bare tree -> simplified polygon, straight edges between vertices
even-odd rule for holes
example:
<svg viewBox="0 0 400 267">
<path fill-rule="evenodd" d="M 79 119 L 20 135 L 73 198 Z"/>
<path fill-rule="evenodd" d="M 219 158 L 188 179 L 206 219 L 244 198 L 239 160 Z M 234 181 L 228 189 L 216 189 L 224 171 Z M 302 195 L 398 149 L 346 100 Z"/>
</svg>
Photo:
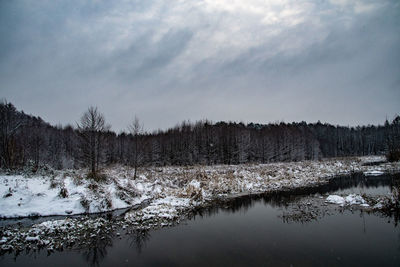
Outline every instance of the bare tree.
<svg viewBox="0 0 400 267">
<path fill-rule="evenodd" d="M 137 170 L 139 162 L 142 156 L 142 143 L 140 139 L 142 134 L 143 134 L 143 126 L 140 122 L 137 116 L 135 115 L 134 119 L 128 127 L 129 132 L 131 133 L 134 139 L 133 146 L 133 157 L 134 175 L 134 179 L 136 179 L 137 175 Z"/>
<path fill-rule="evenodd" d="M 103 143 L 103 133 L 109 130 L 111 126 L 106 125 L 104 115 L 98 111 L 97 107 L 90 106 L 82 116 L 79 124 L 77 124 L 78 128 L 79 135 L 81 136 L 81 148 L 83 159 L 86 164 L 90 166 L 91 174 L 94 177 L 96 177 L 102 155 L 101 151 Z"/>
</svg>

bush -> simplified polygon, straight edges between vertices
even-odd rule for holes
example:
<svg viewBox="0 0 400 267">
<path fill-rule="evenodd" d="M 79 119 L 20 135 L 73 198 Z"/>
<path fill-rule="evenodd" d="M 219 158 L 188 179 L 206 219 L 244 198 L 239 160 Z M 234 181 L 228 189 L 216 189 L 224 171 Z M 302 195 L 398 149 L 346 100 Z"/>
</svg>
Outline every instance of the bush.
<svg viewBox="0 0 400 267">
<path fill-rule="evenodd" d="M 89 212 L 90 204 L 88 200 L 82 195 L 81 194 L 80 203 L 85 210 L 86 214 L 87 213 Z"/>
<path fill-rule="evenodd" d="M 63 186 L 60 190 L 59 195 L 59 197 L 63 198 L 67 198 L 68 196 L 68 192 L 66 188 L 64 187 Z"/>
<path fill-rule="evenodd" d="M 111 209 L 112 207 L 112 200 L 111 196 L 109 192 L 107 192 L 106 191 L 105 196 L 102 201 L 102 205 L 104 208 Z"/>
<path fill-rule="evenodd" d="M 74 185 L 77 186 L 79 186 L 83 184 L 83 177 L 79 175 L 75 175 L 75 173 L 72 177 Z"/>
<path fill-rule="evenodd" d="M 59 181 L 56 180 L 55 177 L 52 177 L 50 180 L 50 189 L 53 189 L 58 187 L 59 185 Z"/>
<path fill-rule="evenodd" d="M 92 182 L 86 187 L 89 189 L 94 192 L 97 191 L 98 187 L 98 185 L 96 183 Z"/>
</svg>

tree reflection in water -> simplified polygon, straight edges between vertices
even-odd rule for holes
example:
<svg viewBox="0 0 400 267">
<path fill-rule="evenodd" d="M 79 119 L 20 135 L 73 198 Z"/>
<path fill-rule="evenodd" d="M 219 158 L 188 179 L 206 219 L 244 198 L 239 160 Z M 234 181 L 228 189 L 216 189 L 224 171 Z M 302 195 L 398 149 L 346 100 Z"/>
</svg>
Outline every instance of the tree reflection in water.
<svg viewBox="0 0 400 267">
<path fill-rule="evenodd" d="M 113 241 L 116 236 L 114 232 L 108 232 L 110 233 L 105 233 L 101 235 L 86 241 L 81 242 L 75 249 L 81 252 L 88 265 L 93 266 L 99 266 L 100 262 L 106 257 L 107 253 L 107 249 L 113 245 Z"/>
<path fill-rule="evenodd" d="M 102 261 L 107 255 L 107 250 L 113 246 L 113 241 L 120 235 L 113 232 L 109 233 L 81 243 L 74 249 L 80 252 L 88 265 L 93 266 L 99 266 Z M 142 251 L 142 249 L 146 247 L 146 242 L 150 240 L 151 236 L 149 230 L 139 229 L 127 229 L 124 236 L 128 239 L 130 247 L 135 248 L 139 255 Z"/>
<path fill-rule="evenodd" d="M 136 248 L 137 252 L 140 254 L 145 246 L 147 241 L 149 241 L 151 237 L 149 230 L 145 230 L 141 229 L 142 230 L 136 230 L 128 231 L 127 233 L 127 237 L 129 241 L 130 247 L 132 247 Z"/>
</svg>

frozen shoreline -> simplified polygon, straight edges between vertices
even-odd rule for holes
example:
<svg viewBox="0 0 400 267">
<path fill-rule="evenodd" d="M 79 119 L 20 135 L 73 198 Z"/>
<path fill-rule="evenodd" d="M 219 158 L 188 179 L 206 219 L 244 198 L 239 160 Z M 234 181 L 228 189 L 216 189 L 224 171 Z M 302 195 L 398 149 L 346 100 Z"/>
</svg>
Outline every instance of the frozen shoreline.
<svg viewBox="0 0 400 267">
<path fill-rule="evenodd" d="M 248 165 L 226 165 L 182 167 L 158 167 L 142 169 L 138 179 L 132 180 L 133 173 L 131 168 L 120 166 L 114 166 L 103 171 L 107 179 L 103 182 L 95 182 L 89 179 L 82 178 L 85 174 L 84 170 L 70 170 L 54 172 L 51 176 L 43 176 L 25 177 L 21 175 L 0 175 L 0 218 L 16 218 L 32 216 L 71 215 L 89 213 L 96 213 L 131 207 L 149 201 L 149 205 L 129 217 L 134 218 L 139 216 L 147 218 L 158 216 L 164 217 L 173 216 L 180 210 L 198 206 L 214 199 L 237 195 L 253 194 L 316 185 L 326 182 L 332 177 L 357 172 L 362 172 L 366 175 L 376 175 L 400 170 L 399 163 L 386 163 L 375 166 L 364 166 L 366 162 L 382 161 L 382 157 L 363 157 L 359 158 L 332 159 L 320 161 L 310 161 Z"/>
<path fill-rule="evenodd" d="M 193 210 L 222 201 L 244 196 L 291 190 L 325 184 L 333 177 L 354 173 L 362 173 L 373 176 L 377 173 L 399 172 L 400 168 L 399 163 L 390 164 L 368 165 L 363 163 L 382 159 L 369 157 L 326 160 L 318 162 L 300 162 L 253 165 L 180 167 L 150 168 L 142 171 L 140 176 L 136 181 L 131 180 L 132 172 L 129 168 L 118 166 L 104 170 L 108 180 L 98 183 L 85 179 L 75 180 L 85 172 L 69 171 L 59 172 L 50 177 L 1 176 L 0 188 L 3 195 L 0 201 L 0 211 L 4 219 L 7 212 L 11 215 L 33 213 L 41 216 L 59 213 L 64 217 L 42 217 L 39 223 L 27 226 L 13 224 L 0 228 L 0 251 L 20 251 L 24 249 L 46 248 L 50 252 L 67 247 L 75 247 L 81 240 L 102 239 L 120 229 L 131 229 L 135 231 L 145 231 L 174 225 L 189 217 Z M 370 208 L 361 196 L 354 195 L 344 196 L 331 195 L 321 201 L 335 205 L 345 206 L 358 205 L 363 208 Z M 116 220 L 109 221 L 99 216 L 92 217 L 84 216 L 72 217 L 67 215 L 78 214 L 86 211 L 90 213 L 111 211 L 117 209 L 128 208 L 133 206 L 138 208 L 126 211 Z M 17 185 L 8 190 L 6 186 Z M 17 206 L 18 210 L 12 210 L 13 206 Z M 65 193 L 64 198 L 59 192 Z M 87 203 L 82 203 L 83 198 Z"/>
</svg>

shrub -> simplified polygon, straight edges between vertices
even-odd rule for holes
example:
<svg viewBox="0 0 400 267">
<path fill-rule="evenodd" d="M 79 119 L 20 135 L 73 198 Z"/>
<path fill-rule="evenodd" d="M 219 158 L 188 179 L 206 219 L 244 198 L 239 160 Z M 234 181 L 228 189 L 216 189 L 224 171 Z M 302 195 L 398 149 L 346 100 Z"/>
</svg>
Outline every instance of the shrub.
<svg viewBox="0 0 400 267">
<path fill-rule="evenodd" d="M 98 189 L 98 185 L 97 184 L 92 182 L 93 183 L 91 183 L 87 186 L 88 188 L 89 189 L 93 191 L 96 191 Z"/>
<path fill-rule="evenodd" d="M 63 188 L 62 186 L 59 193 L 59 197 L 63 198 L 67 198 L 68 197 L 68 193 L 67 189 L 63 186 Z"/>
<path fill-rule="evenodd" d="M 111 196 L 109 192 L 107 192 L 106 191 L 105 196 L 102 202 L 102 206 L 108 209 L 111 209 L 112 207 L 112 200 Z"/>
<path fill-rule="evenodd" d="M 59 183 L 53 176 L 50 181 L 50 189 L 53 189 L 58 187 Z"/>
<path fill-rule="evenodd" d="M 89 211 L 90 204 L 88 200 L 82 195 L 80 201 L 80 203 L 85 210 L 86 213 L 90 212 Z"/>
<path fill-rule="evenodd" d="M 80 175 L 76 175 L 72 176 L 72 177 L 74 185 L 79 186 L 83 184 L 83 177 Z"/>
</svg>

